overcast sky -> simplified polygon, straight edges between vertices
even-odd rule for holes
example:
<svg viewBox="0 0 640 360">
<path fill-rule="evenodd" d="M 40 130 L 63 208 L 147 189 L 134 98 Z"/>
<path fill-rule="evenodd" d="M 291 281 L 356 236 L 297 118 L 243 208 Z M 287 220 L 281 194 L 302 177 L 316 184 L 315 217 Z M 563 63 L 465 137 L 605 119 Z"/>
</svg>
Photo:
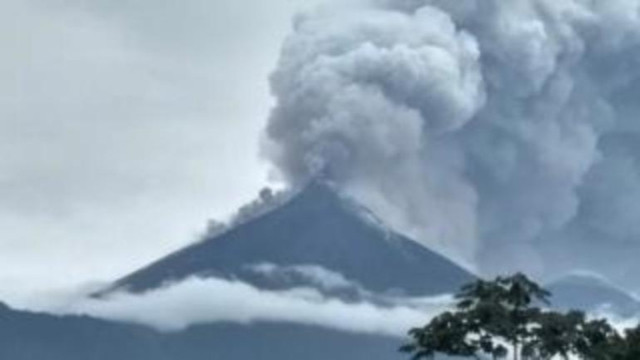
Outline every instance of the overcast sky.
<svg viewBox="0 0 640 360">
<path fill-rule="evenodd" d="M 3 0 L 0 7 L 0 143 L 0 295 L 30 289 L 64 286 L 91 280 L 110 280 L 195 239 L 209 218 L 224 218 L 269 182 L 266 162 L 259 158 L 259 139 L 272 103 L 268 87 L 268 76 L 275 65 L 282 41 L 298 8 L 311 6 L 310 0 L 233 1 L 203 0 L 162 1 L 152 0 Z"/>
</svg>

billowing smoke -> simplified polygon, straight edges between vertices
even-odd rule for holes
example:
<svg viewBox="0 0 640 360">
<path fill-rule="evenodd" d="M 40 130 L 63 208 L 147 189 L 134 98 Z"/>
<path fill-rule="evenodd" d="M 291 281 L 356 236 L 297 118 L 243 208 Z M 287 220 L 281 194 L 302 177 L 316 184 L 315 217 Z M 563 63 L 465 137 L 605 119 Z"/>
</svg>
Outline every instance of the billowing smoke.
<svg viewBox="0 0 640 360">
<path fill-rule="evenodd" d="M 294 186 L 314 176 L 324 176 L 354 194 L 401 230 L 411 233 L 421 241 L 477 267 L 483 273 L 520 269 L 543 275 L 573 267 L 595 268 L 622 282 L 637 261 L 627 256 L 613 267 L 598 255 L 621 256 L 640 246 L 640 101 L 640 0 L 372 0 L 324 8 L 299 16 L 284 46 L 278 67 L 272 77 L 272 90 L 278 101 L 268 123 L 264 149 L 281 176 Z"/>
<path fill-rule="evenodd" d="M 257 218 L 283 205 L 295 195 L 296 191 L 292 189 L 274 190 L 268 187 L 262 189 L 259 193 L 258 198 L 241 207 L 227 222 L 223 222 L 213 219 L 209 220 L 206 230 L 202 238 L 212 238 L 226 232 L 227 231 Z"/>
</svg>

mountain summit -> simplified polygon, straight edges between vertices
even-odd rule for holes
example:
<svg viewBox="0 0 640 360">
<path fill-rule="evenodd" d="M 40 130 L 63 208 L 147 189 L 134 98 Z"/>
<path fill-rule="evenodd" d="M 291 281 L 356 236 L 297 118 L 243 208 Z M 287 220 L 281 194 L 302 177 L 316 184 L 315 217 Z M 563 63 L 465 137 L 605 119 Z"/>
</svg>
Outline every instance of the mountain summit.
<svg viewBox="0 0 640 360">
<path fill-rule="evenodd" d="M 314 180 L 289 200 L 275 209 L 257 218 L 239 225 L 221 234 L 203 239 L 198 243 L 170 255 L 118 281 L 114 289 L 127 289 L 134 292 L 147 290 L 192 276 L 211 276 L 240 279 L 261 287 L 273 287 L 255 274 L 254 268 L 312 267 L 333 274 L 338 274 L 369 291 L 377 293 L 398 293 L 414 296 L 441 294 L 455 291 L 462 284 L 472 280 L 474 276 L 448 259 L 397 233 L 385 228 L 367 210 L 341 195 L 329 185 Z"/>
</svg>

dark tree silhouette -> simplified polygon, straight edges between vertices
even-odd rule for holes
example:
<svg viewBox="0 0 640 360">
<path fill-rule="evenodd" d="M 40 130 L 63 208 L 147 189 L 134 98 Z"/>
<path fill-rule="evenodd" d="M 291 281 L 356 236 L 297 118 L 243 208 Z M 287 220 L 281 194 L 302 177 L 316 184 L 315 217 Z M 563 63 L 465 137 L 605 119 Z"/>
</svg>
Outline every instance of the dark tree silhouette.
<svg viewBox="0 0 640 360">
<path fill-rule="evenodd" d="M 488 358 L 499 359 L 505 358 L 510 354 L 514 360 L 547 360 L 559 357 L 565 359 L 574 356 L 584 360 L 640 360 L 640 328 L 627 330 L 623 337 L 605 320 L 588 320 L 583 312 L 573 311 L 562 313 L 545 308 L 549 303 L 550 293 L 521 273 L 508 277 L 499 277 L 492 281 L 479 280 L 463 287 L 457 296 L 456 308 L 437 317 L 423 327 L 412 329 L 409 333 L 412 341 L 401 348 L 403 352 L 410 353 L 414 359 L 434 359 L 437 354 L 484 359 Z"/>
<path fill-rule="evenodd" d="M 499 339 L 511 345 L 514 356 L 514 360 L 518 360 L 523 350 L 532 351 L 533 344 L 531 326 L 536 320 L 540 312 L 536 304 L 548 304 L 550 293 L 524 275 L 519 273 L 509 277 L 499 277 L 492 281 L 486 281 L 480 280 L 472 284 L 463 287 L 457 297 L 459 301 L 457 307 L 469 320 L 470 331 L 481 338 L 488 338 Z M 496 357 L 496 353 L 491 355 Z"/>
</svg>

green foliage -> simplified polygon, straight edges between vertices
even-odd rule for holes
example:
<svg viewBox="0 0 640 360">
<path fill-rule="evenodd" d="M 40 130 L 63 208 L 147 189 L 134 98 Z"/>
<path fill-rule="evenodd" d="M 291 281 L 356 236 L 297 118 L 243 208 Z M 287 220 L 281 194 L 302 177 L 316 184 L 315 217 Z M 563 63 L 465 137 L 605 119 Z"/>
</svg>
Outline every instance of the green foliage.
<svg viewBox="0 0 640 360">
<path fill-rule="evenodd" d="M 506 358 L 511 353 L 514 360 L 547 360 L 557 358 L 567 359 L 571 356 L 586 360 L 640 360 L 640 326 L 621 335 L 605 320 L 588 320 L 583 312 L 573 311 L 562 313 L 540 307 L 549 305 L 550 293 L 521 273 L 508 277 L 499 277 L 492 281 L 479 280 L 463 287 L 456 297 L 457 303 L 454 311 L 445 312 L 421 328 L 412 329 L 409 333 L 412 341 L 401 348 L 401 351 L 411 354 L 414 359 L 434 359 L 437 354 L 483 359 L 488 357 L 494 359 Z"/>
<path fill-rule="evenodd" d="M 427 358 L 433 358 L 437 353 L 456 354 L 463 356 L 473 356 L 477 350 L 476 344 L 468 341 L 465 323 L 465 320 L 456 314 L 450 312 L 446 312 L 435 318 L 426 326 L 420 329 L 413 329 L 409 332 L 417 341 L 413 344 L 406 345 L 400 349 L 405 352 L 410 352 L 414 354 L 414 359 Z"/>
</svg>

